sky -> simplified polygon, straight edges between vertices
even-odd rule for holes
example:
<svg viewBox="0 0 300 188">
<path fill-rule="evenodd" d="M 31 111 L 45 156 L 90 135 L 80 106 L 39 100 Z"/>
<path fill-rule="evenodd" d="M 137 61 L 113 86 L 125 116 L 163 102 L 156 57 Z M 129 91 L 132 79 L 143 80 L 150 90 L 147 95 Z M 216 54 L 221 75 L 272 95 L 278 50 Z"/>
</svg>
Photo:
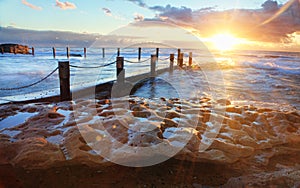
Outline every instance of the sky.
<svg viewBox="0 0 300 188">
<path fill-rule="evenodd" d="M 276 1 L 270 0 L 187 0 L 162 0 L 158 1 L 142 0 L 51 0 L 44 1 L 38 0 L 0 0 L 0 26 L 3 28 L 17 28 L 30 30 L 43 31 L 47 30 L 56 31 L 69 31 L 79 33 L 83 33 L 104 35 L 108 35 L 122 27 L 133 26 L 142 28 L 154 26 L 158 28 L 163 27 L 159 22 L 162 22 L 175 25 L 191 32 L 205 42 L 215 43 L 216 47 L 222 48 L 218 42 L 222 38 L 224 39 L 223 43 L 227 43 L 231 46 L 223 46 L 223 48 L 229 48 L 234 45 L 245 48 L 273 49 L 297 51 L 300 50 L 300 0 L 280 0 Z"/>
</svg>

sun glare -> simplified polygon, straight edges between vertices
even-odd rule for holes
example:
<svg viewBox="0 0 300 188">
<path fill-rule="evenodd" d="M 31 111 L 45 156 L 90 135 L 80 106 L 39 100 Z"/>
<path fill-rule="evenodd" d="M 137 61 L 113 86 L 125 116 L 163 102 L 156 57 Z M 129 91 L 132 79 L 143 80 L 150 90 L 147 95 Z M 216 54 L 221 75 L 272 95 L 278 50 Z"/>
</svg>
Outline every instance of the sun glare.
<svg viewBox="0 0 300 188">
<path fill-rule="evenodd" d="M 224 51 L 233 50 L 234 46 L 238 43 L 238 39 L 236 38 L 232 35 L 228 33 L 219 33 L 221 34 L 217 34 L 211 37 L 210 40 L 215 48 L 219 50 Z"/>
</svg>

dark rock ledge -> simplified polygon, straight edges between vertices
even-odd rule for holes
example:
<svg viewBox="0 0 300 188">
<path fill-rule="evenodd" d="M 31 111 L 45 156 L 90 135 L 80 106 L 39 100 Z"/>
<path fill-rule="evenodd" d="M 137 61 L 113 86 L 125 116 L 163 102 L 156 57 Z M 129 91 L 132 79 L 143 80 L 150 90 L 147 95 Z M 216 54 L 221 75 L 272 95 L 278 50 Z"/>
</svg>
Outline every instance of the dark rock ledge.
<svg viewBox="0 0 300 188">
<path fill-rule="evenodd" d="M 7 44 L 0 44 L 0 51 L 2 54 L 5 53 L 24 54 L 32 54 L 29 51 L 29 47 L 25 45 L 17 44 L 9 43 L 5 43 Z"/>
</svg>

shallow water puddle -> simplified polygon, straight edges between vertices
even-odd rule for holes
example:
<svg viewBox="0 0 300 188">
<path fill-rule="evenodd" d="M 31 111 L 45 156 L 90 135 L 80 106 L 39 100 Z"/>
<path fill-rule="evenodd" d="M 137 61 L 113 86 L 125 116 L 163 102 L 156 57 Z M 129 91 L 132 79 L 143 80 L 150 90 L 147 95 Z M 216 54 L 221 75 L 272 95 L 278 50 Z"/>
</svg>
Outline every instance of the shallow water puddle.
<svg viewBox="0 0 300 188">
<path fill-rule="evenodd" d="M 13 137 L 18 134 L 22 132 L 23 131 L 9 130 L 5 130 L 1 132 L 1 134 L 5 134 L 11 137 Z"/>
<path fill-rule="evenodd" d="M 65 117 L 69 117 L 69 115 L 73 112 L 69 110 L 65 110 L 59 109 L 58 108 L 57 113 L 59 113 L 65 116 Z"/>
<path fill-rule="evenodd" d="M 13 116 L 10 116 L 0 121 L 0 131 L 6 128 L 10 128 L 18 125 L 23 123 L 29 118 L 39 113 L 36 112 L 34 113 L 23 112 L 19 112 L 19 113 Z"/>
<path fill-rule="evenodd" d="M 65 118 L 62 122 L 55 126 L 55 128 L 60 128 L 61 127 L 69 121 L 70 115 L 72 112 L 73 111 L 59 109 L 58 108 L 57 113 L 59 113 L 65 116 Z"/>
<path fill-rule="evenodd" d="M 60 144 L 64 138 L 64 137 L 60 135 L 57 135 L 53 136 L 46 138 L 47 141 L 52 143 L 55 144 Z"/>
</svg>

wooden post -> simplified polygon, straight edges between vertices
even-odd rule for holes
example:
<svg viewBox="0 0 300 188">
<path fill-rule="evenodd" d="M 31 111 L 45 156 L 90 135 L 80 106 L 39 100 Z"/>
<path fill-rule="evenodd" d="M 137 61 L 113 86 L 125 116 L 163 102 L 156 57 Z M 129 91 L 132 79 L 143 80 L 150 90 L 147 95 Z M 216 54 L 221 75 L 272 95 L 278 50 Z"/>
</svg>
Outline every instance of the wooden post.
<svg viewBox="0 0 300 188">
<path fill-rule="evenodd" d="M 35 54 L 35 50 L 34 47 L 30 48 L 32 49 L 32 56 L 36 55 Z"/>
<path fill-rule="evenodd" d="M 138 61 L 142 60 L 141 59 L 141 47 L 139 47 L 138 50 Z"/>
<path fill-rule="evenodd" d="M 84 58 L 86 58 L 87 50 L 85 46 L 84 49 Z"/>
<path fill-rule="evenodd" d="M 4 49 L 5 48 L 1 47 L 1 54 L 4 54 Z"/>
<path fill-rule="evenodd" d="M 102 48 L 102 57 L 105 58 L 105 48 Z"/>
<path fill-rule="evenodd" d="M 181 51 L 182 50 L 178 49 L 177 56 L 177 65 L 179 66 L 180 63 L 179 62 Z"/>
<path fill-rule="evenodd" d="M 151 74 L 150 72 L 151 77 L 155 77 L 156 75 L 156 69 L 155 71 L 156 67 L 157 58 L 156 53 L 154 56 L 152 53 L 151 58 Z"/>
<path fill-rule="evenodd" d="M 174 54 L 170 54 L 170 66 L 169 71 L 172 72 L 173 72 L 174 62 Z"/>
<path fill-rule="evenodd" d="M 189 52 L 189 61 L 188 65 L 191 69 L 192 63 L 192 52 Z"/>
<path fill-rule="evenodd" d="M 158 60 L 159 54 L 159 48 L 156 48 L 156 56 Z"/>
<path fill-rule="evenodd" d="M 117 52 L 117 56 L 120 56 L 120 48 L 118 48 Z"/>
<path fill-rule="evenodd" d="M 179 60 L 179 67 L 182 68 L 183 66 L 184 53 L 180 53 Z"/>
<path fill-rule="evenodd" d="M 55 47 L 52 48 L 53 53 L 53 57 L 55 60 L 56 56 L 56 51 Z"/>
<path fill-rule="evenodd" d="M 67 57 L 69 60 L 70 54 L 69 47 L 66 47 L 67 53 Z"/>
<path fill-rule="evenodd" d="M 120 83 L 124 83 L 125 77 L 124 61 L 124 57 L 119 57 L 119 55 L 116 59 L 116 70 L 117 82 Z"/>
<path fill-rule="evenodd" d="M 62 61 L 64 62 L 59 62 L 59 71 L 60 89 L 60 100 L 63 101 L 71 100 L 70 82 L 70 74 L 69 61 Z"/>
<path fill-rule="evenodd" d="M 16 47 L 13 47 L 13 51 L 16 56 Z"/>
</svg>

